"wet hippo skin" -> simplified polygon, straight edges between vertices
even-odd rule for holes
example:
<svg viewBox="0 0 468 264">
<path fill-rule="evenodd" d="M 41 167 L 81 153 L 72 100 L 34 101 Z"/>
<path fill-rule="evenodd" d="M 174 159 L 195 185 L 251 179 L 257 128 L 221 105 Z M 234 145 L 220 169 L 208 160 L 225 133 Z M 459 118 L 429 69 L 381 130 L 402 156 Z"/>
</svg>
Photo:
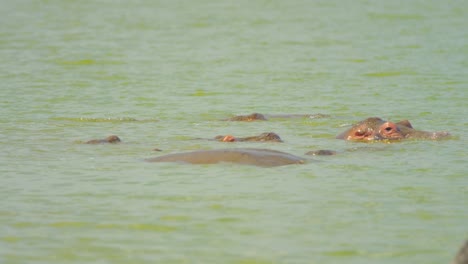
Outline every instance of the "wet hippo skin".
<svg viewBox="0 0 468 264">
<path fill-rule="evenodd" d="M 98 144 L 113 143 L 117 143 L 121 142 L 121 141 L 119 137 L 115 135 L 111 135 L 104 139 L 98 139 L 90 140 L 84 143 L 89 144 Z"/>
<path fill-rule="evenodd" d="M 315 151 L 310 151 L 306 153 L 305 154 L 305 155 L 320 156 L 326 156 L 337 155 L 337 152 L 332 150 L 313 150 Z"/>
<path fill-rule="evenodd" d="M 225 142 L 277 142 L 283 142 L 279 135 L 273 132 L 266 132 L 256 136 L 244 137 L 235 137 L 231 135 L 224 135 L 216 136 L 214 139 L 218 141 Z"/>
<path fill-rule="evenodd" d="M 152 162 L 174 162 L 194 164 L 213 164 L 225 162 L 246 165 L 252 165 L 264 167 L 270 167 L 287 165 L 292 164 L 302 164 L 306 162 L 303 158 L 288 153 L 266 149 L 244 148 L 234 148 L 232 149 L 200 150 L 195 151 L 171 154 L 148 159 L 145 161 Z"/>
<path fill-rule="evenodd" d="M 258 113 L 251 113 L 253 114 L 236 116 L 226 119 L 223 120 L 228 121 L 248 121 L 246 122 L 255 121 L 264 121 L 269 119 L 273 119 L 278 118 L 276 119 L 287 118 L 309 118 L 311 119 L 328 117 L 328 115 L 322 114 L 274 114 L 266 115 Z"/>
<path fill-rule="evenodd" d="M 450 135 L 449 133 L 444 131 L 440 132 L 431 132 L 418 130 L 414 129 L 409 121 L 405 120 L 395 123 L 389 121 L 385 121 L 377 117 L 370 117 L 354 125 L 349 129 L 338 135 L 336 138 L 347 140 L 367 141 L 376 140 L 390 140 L 413 139 L 430 139 L 434 140 L 444 138 Z"/>
<path fill-rule="evenodd" d="M 253 121 L 260 121 L 267 120 L 265 116 L 263 114 L 257 113 L 253 113 L 249 115 L 243 115 L 235 116 L 224 120 L 229 121 L 244 121 L 248 122 Z"/>
</svg>

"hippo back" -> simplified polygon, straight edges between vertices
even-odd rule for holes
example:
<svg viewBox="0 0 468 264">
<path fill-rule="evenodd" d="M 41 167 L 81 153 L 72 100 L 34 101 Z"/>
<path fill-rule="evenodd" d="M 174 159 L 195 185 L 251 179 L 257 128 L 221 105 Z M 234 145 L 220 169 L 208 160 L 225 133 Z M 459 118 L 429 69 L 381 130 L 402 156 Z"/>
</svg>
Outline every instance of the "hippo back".
<svg viewBox="0 0 468 264">
<path fill-rule="evenodd" d="M 148 159 L 145 161 L 152 162 L 175 162 L 195 164 L 212 164 L 224 162 L 265 167 L 270 167 L 287 165 L 292 164 L 301 164 L 305 163 L 305 159 L 288 153 L 266 149 L 244 148 L 236 148 L 234 149 L 203 150 L 188 152 L 171 154 Z"/>
</svg>

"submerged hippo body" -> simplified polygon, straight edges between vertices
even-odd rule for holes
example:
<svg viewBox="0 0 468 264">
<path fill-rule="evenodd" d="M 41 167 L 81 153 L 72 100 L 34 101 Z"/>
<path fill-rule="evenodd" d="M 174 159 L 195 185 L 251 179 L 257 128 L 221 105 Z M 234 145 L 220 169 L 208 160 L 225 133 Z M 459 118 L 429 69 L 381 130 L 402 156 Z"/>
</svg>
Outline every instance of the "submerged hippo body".
<svg viewBox="0 0 468 264">
<path fill-rule="evenodd" d="M 283 142 L 279 135 L 273 132 L 266 132 L 256 136 L 244 137 L 235 137 L 231 135 L 224 135 L 216 136 L 214 139 L 218 141 L 225 142 Z"/>
<path fill-rule="evenodd" d="M 243 115 L 235 116 L 224 120 L 229 121 L 244 121 L 248 122 L 253 121 L 263 121 L 268 119 L 262 114 L 258 113 L 253 113 L 249 115 Z"/>
<path fill-rule="evenodd" d="M 120 138 L 119 137 L 115 135 L 111 135 L 104 139 L 96 139 L 87 141 L 86 144 L 98 144 L 113 143 L 117 143 L 121 142 Z"/>
<path fill-rule="evenodd" d="M 305 155 L 320 156 L 328 156 L 337 155 L 337 152 L 333 150 L 330 150 L 322 149 L 320 150 L 316 150 L 305 153 Z"/>
<path fill-rule="evenodd" d="M 371 141 L 372 140 L 390 140 L 413 139 L 430 139 L 434 140 L 443 138 L 449 136 L 449 132 L 431 132 L 415 130 L 409 121 L 405 120 L 395 123 L 389 121 L 385 121 L 377 117 L 370 117 L 354 125 L 349 129 L 337 136 L 338 139 L 351 140 Z"/>
<path fill-rule="evenodd" d="M 274 114 L 266 115 L 267 118 L 276 119 L 280 119 L 297 118 L 304 118 L 313 119 L 324 118 L 329 117 L 329 115 L 318 113 L 316 114 Z"/>
<path fill-rule="evenodd" d="M 305 163 L 305 159 L 288 153 L 266 149 L 244 148 L 235 148 L 233 149 L 201 150 L 197 151 L 171 154 L 148 159 L 145 161 L 152 162 L 174 162 L 194 164 L 213 164 L 226 162 L 231 163 L 247 165 L 252 165 L 264 167 L 270 167 L 287 165 L 292 164 L 301 164 Z"/>
<path fill-rule="evenodd" d="M 235 116 L 224 120 L 229 121 L 248 121 L 246 122 L 255 121 L 264 121 L 270 119 L 292 118 L 308 118 L 312 119 L 328 117 L 328 115 L 322 114 L 276 114 L 266 115 L 258 113 L 251 113 L 253 114 Z"/>
</svg>

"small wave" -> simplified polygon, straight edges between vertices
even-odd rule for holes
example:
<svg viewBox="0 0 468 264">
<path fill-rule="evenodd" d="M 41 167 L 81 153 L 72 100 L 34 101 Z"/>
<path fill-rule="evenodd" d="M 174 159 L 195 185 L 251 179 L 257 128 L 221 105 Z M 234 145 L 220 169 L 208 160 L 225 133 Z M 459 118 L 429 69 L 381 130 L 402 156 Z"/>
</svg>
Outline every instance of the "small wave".
<svg viewBox="0 0 468 264">
<path fill-rule="evenodd" d="M 50 119 L 58 121 L 83 122 L 156 122 L 159 120 L 155 119 L 139 119 L 128 117 L 111 117 L 105 118 L 85 117 L 55 117 Z"/>
</svg>

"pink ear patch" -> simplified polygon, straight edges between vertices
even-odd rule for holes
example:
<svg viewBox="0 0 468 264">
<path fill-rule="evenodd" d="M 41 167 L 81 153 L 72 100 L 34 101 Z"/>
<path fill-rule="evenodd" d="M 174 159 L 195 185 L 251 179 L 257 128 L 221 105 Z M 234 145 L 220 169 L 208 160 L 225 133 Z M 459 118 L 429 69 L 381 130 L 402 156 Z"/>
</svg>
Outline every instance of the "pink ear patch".
<svg viewBox="0 0 468 264">
<path fill-rule="evenodd" d="M 224 142 L 232 142 L 236 141 L 236 138 L 234 136 L 230 135 L 226 135 L 222 140 Z"/>
</svg>

